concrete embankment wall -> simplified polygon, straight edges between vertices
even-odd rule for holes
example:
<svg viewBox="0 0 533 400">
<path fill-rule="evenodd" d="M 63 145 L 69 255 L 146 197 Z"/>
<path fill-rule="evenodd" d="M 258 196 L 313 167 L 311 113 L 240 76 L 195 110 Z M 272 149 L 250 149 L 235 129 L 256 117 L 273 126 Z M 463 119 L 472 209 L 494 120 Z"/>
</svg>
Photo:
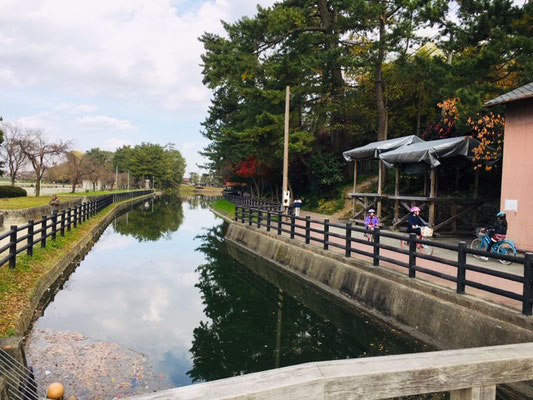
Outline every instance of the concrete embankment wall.
<svg viewBox="0 0 533 400">
<path fill-rule="evenodd" d="M 38 310 L 43 307 L 43 303 L 49 301 L 53 291 L 49 289 L 62 283 L 70 274 L 75 268 L 79 262 L 87 253 L 113 219 L 117 213 L 133 204 L 154 196 L 154 193 L 149 195 L 141 196 L 115 205 L 112 211 L 109 213 L 100 221 L 82 238 L 58 261 L 54 265 L 39 281 L 26 307 L 19 312 L 21 313 L 16 330 L 20 336 L 5 338 L 0 338 L 0 348 L 8 351 L 11 356 L 23 363 L 25 362 L 23 348 L 24 335 L 29 330 Z M 0 373 L 0 400 L 8 400 L 7 394 L 3 378 Z"/>
<path fill-rule="evenodd" d="M 232 256 L 245 264 L 251 254 L 276 265 L 280 269 L 321 289 L 341 301 L 372 315 L 378 319 L 438 349 L 454 349 L 526 342 L 533 342 L 533 318 L 524 316 L 518 311 L 482 300 L 469 295 L 459 295 L 448 289 L 431 283 L 409 278 L 405 275 L 358 260 L 349 258 L 292 240 L 233 222 L 228 228 L 226 237 Z M 521 393 L 515 398 L 533 398 L 533 386 L 528 383 L 512 385 L 512 391 Z"/>
<path fill-rule="evenodd" d="M 226 239 L 236 245 L 242 250 L 259 256 L 289 273 L 316 285 L 340 299 L 364 310 L 439 349 L 450 349 L 527 342 L 533 341 L 533 318 L 520 315 L 519 311 L 482 300 L 469 295 L 459 295 L 448 289 L 431 283 L 409 278 L 397 272 L 374 266 L 363 261 L 352 259 L 286 238 L 277 236 L 251 227 L 233 223 L 228 228 Z"/>
</svg>

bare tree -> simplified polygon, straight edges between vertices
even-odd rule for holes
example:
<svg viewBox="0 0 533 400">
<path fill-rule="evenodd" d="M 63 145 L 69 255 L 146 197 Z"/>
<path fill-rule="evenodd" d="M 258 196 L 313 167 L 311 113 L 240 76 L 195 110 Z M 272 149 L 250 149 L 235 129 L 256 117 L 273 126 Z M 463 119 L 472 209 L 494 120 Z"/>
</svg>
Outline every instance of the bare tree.
<svg viewBox="0 0 533 400">
<path fill-rule="evenodd" d="M 2 126 L 4 134 L 4 141 L 0 147 L 0 160 L 8 167 L 11 183 L 11 185 L 14 186 L 18 172 L 25 163 L 26 162 L 26 158 L 17 142 L 23 134 L 22 130 L 19 126 L 6 123 Z"/>
<path fill-rule="evenodd" d="M 68 151 L 65 153 L 66 161 L 65 166 L 67 175 L 72 186 L 72 193 L 75 193 L 76 185 L 80 183 L 82 178 L 86 175 L 92 173 L 92 166 L 86 155 L 80 152 L 74 151 Z"/>
<path fill-rule="evenodd" d="M 30 162 L 31 163 L 36 175 L 35 195 L 37 198 L 40 194 L 41 180 L 46 170 L 57 156 L 58 157 L 66 152 L 70 146 L 70 142 L 49 143 L 41 130 L 33 130 L 27 129 L 24 133 L 17 141 L 18 144 L 21 150 Z"/>
</svg>

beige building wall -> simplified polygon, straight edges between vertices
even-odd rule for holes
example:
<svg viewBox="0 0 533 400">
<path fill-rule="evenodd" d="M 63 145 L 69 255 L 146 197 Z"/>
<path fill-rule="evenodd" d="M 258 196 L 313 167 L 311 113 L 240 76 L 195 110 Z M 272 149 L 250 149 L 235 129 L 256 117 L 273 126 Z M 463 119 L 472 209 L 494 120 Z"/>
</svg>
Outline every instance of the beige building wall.
<svg viewBox="0 0 533 400">
<path fill-rule="evenodd" d="M 507 238 L 516 241 L 518 249 L 533 251 L 533 99 L 510 103 L 506 107 L 506 115 L 503 156 L 503 170 L 500 208 L 506 212 L 509 226 Z"/>
</svg>

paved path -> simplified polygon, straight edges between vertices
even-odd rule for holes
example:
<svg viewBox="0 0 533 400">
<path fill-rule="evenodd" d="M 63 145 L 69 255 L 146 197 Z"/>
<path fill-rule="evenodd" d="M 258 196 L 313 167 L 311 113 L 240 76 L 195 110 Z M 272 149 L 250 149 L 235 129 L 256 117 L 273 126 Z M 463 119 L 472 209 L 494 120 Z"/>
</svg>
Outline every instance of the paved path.
<svg viewBox="0 0 533 400">
<path fill-rule="evenodd" d="M 523 291 L 523 284 L 473 271 L 466 271 L 466 279 L 515 293 L 521 295 Z M 468 254 L 467 263 L 473 265 L 483 267 L 488 269 L 506 272 L 523 278 L 523 265 L 516 263 L 509 265 L 504 265 L 495 260 L 483 261 Z M 470 287 L 466 287 L 466 293 L 500 304 L 521 310 L 522 302 Z M 457 268 L 436 262 L 417 258 L 417 266 L 455 277 L 457 273 Z M 457 283 L 417 271 L 417 278 L 441 285 L 455 290 Z M 299 217 L 310 216 L 312 220 L 317 222 L 311 224 L 311 229 L 323 230 L 322 222 L 326 217 L 322 215 L 303 211 Z M 435 247 L 433 255 L 452 261 L 457 261 L 457 253 L 452 251 Z M 381 249 L 379 255 L 407 263 L 409 256 L 389 250 Z M 380 266 L 408 275 L 408 269 L 380 260 Z M 381 237 L 381 243 L 400 248 L 400 241 L 392 238 Z M 353 242 L 352 248 L 372 253 L 372 246 Z M 297 221 L 297 227 L 295 233 L 305 234 L 305 221 Z M 439 238 L 435 241 L 451 244 L 457 244 L 461 239 L 447 238 L 443 239 Z M 371 262 L 371 258 L 352 252 L 351 257 Z M 345 229 L 330 226 L 330 233 L 345 234 Z M 344 245 L 345 241 L 341 238 L 329 237 L 331 242 Z M 363 233 L 352 232 L 352 237 L 365 240 Z M 344 253 L 344 250 L 330 245 L 328 250 Z M 318 239 L 322 239 L 324 234 L 313 232 L 311 236 Z M 311 240 L 310 244 L 322 248 L 324 244 Z M 330 220 L 330 223 L 344 225 L 347 221 L 338 221 Z M 277 227 L 277 222 L 273 222 L 271 231 L 275 234 Z M 402 233 L 383 230 L 397 235 Z M 296 236 L 295 239 L 305 241 L 302 237 Z M 284 229 L 289 230 L 290 226 L 284 225 Z M 466 242 L 468 247 L 473 238 Z M 282 236 L 290 236 L 285 231 Z"/>
</svg>

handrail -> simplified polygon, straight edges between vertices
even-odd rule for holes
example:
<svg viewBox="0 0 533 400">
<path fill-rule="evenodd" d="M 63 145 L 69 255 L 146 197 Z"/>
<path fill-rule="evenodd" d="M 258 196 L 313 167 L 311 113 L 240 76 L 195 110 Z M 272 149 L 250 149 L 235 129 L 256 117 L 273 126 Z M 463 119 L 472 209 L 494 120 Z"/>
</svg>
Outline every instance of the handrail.
<svg viewBox="0 0 533 400">
<path fill-rule="evenodd" d="M 42 247 L 46 247 L 47 239 L 56 240 L 57 235 L 65 236 L 65 231 L 70 231 L 72 227 L 76 227 L 86 221 L 91 217 L 112 203 L 153 193 L 153 190 L 142 190 L 140 191 L 126 192 L 115 195 L 111 194 L 100 197 L 96 200 L 86 202 L 72 208 L 63 211 L 52 216 L 43 216 L 39 221 L 29 220 L 27 224 L 20 226 L 12 225 L 10 229 L 0 235 L 0 240 L 10 238 L 8 243 L 0 247 L 0 257 L 4 252 L 9 251 L 8 255 L 0 259 L 0 267 L 9 262 L 9 268 L 16 268 L 16 255 L 26 250 L 29 256 L 33 256 L 33 249 L 35 245 L 40 243 Z M 28 232 L 24 235 L 18 235 L 24 230 Z M 28 242 L 22 246 L 16 246 L 26 241 Z"/>
<path fill-rule="evenodd" d="M 291 239 L 303 238 L 306 244 L 313 244 L 320 243 L 325 251 L 331 248 L 344 250 L 345 256 L 350 258 L 352 253 L 363 255 L 372 259 L 373 266 L 378 267 L 381 261 L 388 262 L 408 269 L 409 278 L 416 278 L 417 272 L 431 275 L 450 282 L 455 286 L 458 294 L 464 294 L 467 287 L 473 288 L 493 294 L 522 302 L 522 315 L 533 315 L 533 253 L 526 253 L 524 257 L 490 253 L 468 248 L 465 242 L 460 242 L 456 245 L 420 239 L 413 233 L 408 236 L 385 232 L 381 232 L 379 228 L 369 232 L 365 228 L 354 226 L 350 223 L 342 224 L 291 215 L 283 215 L 279 212 L 248 205 L 235 205 L 235 221 L 262 229 L 266 227 L 267 231 L 275 231 L 279 235 L 288 234 Z M 492 259 L 516 262 L 524 266 L 524 272 L 523 276 L 472 265 L 467 262 L 467 254 L 482 255 Z M 468 270 L 482 275 L 494 277 L 507 281 L 522 284 L 521 294 L 502 289 L 490 284 L 475 281 L 469 276 L 465 276 Z M 420 253 L 417 249 L 418 244 L 426 245 L 455 252 L 454 260 L 432 255 Z M 420 259 L 426 260 L 455 269 L 455 276 L 449 272 L 435 271 L 416 263 Z M 398 247 L 380 243 L 382 237 L 402 240 L 408 242 L 408 250 L 404 250 Z M 391 251 L 397 255 L 407 255 L 409 260 L 407 262 L 380 254 L 381 250 Z M 370 233 L 374 236 L 372 241 L 365 241 L 361 239 L 352 237 L 352 232 Z M 367 246 L 364 250 L 353 247 L 354 243 Z M 331 241 L 332 237 L 338 241 Z"/>
<path fill-rule="evenodd" d="M 301 400 L 316 399 L 332 400 L 349 399 L 376 400 L 431 393 L 450 392 L 452 399 L 477 400 L 496 400 L 496 385 L 521 382 L 533 379 L 533 343 L 515 344 L 455 350 L 450 350 L 355 359 L 314 362 L 271 370 L 161 391 L 157 393 L 135 397 L 135 400 L 220 399 L 232 400 L 248 398 L 256 400 L 279 399 Z"/>
</svg>

